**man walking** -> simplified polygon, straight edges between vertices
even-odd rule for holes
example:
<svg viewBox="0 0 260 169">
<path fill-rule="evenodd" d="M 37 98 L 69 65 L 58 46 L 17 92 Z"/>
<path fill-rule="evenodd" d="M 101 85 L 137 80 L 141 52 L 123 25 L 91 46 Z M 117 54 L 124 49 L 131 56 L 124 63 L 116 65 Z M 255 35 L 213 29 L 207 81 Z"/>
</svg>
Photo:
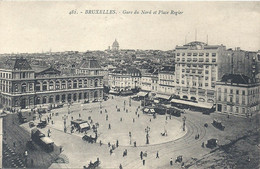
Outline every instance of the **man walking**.
<svg viewBox="0 0 260 169">
<path fill-rule="evenodd" d="M 157 158 L 159 158 L 159 152 L 157 150 L 156 157 Z"/>
<path fill-rule="evenodd" d="M 141 160 L 143 160 L 143 152 L 141 150 L 140 155 Z"/>
</svg>

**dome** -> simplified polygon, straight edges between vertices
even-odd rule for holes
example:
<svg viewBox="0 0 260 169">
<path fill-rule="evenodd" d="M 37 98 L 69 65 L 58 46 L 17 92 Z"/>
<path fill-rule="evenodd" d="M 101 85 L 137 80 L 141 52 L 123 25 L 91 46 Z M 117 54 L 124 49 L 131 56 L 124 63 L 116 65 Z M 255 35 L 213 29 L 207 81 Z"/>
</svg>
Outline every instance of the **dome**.
<svg viewBox="0 0 260 169">
<path fill-rule="evenodd" d="M 119 44 L 116 39 L 115 40 L 112 45 L 114 47 L 118 47 L 119 45 Z"/>
</svg>

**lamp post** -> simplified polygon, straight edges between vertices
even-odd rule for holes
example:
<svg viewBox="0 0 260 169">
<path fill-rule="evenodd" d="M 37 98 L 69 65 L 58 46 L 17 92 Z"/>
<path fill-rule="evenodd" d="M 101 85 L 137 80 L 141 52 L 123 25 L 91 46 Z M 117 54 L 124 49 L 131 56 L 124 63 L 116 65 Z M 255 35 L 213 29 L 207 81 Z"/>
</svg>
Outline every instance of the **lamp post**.
<svg viewBox="0 0 260 169">
<path fill-rule="evenodd" d="M 146 144 L 149 144 L 149 137 L 150 127 L 147 126 L 145 129 L 146 135 Z"/>
<path fill-rule="evenodd" d="M 130 131 L 129 134 L 130 144 L 131 146 L 131 136 L 132 136 Z"/>
<path fill-rule="evenodd" d="M 184 116 L 182 120 L 183 120 L 183 131 L 185 131 L 185 126 L 186 116 Z"/>
<path fill-rule="evenodd" d="M 66 134 L 66 120 L 68 117 L 69 116 L 65 115 L 61 118 L 64 120 L 64 131 Z"/>
</svg>

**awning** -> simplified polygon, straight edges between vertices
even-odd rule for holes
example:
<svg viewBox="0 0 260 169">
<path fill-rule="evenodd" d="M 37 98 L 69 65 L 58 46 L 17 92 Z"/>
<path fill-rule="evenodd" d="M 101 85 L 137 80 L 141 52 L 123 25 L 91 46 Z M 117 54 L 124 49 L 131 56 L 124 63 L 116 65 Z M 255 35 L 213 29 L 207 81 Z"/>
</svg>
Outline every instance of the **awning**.
<svg viewBox="0 0 260 169">
<path fill-rule="evenodd" d="M 120 92 L 110 90 L 109 93 L 112 94 L 118 94 Z"/>
<path fill-rule="evenodd" d="M 146 108 L 145 107 L 144 112 L 148 112 L 149 110 L 150 109 Z"/>
<path fill-rule="evenodd" d="M 211 109 L 213 106 L 213 104 L 202 102 L 204 103 L 197 103 L 183 100 L 173 99 L 172 98 L 171 102 L 176 103 L 178 103 L 192 106 L 197 107 L 206 108 L 207 109 Z"/>
<path fill-rule="evenodd" d="M 149 93 L 146 92 L 141 92 L 137 93 L 137 96 L 144 97 Z"/>
<path fill-rule="evenodd" d="M 47 144 L 50 144 L 55 143 L 48 137 L 43 137 L 41 138 L 40 138 L 43 142 Z"/>
<path fill-rule="evenodd" d="M 156 94 L 155 98 L 156 96 L 156 98 L 160 98 L 164 99 L 169 100 L 171 96 L 167 95 L 160 94 Z"/>
<path fill-rule="evenodd" d="M 82 123 L 81 125 L 80 123 L 80 128 L 83 129 L 84 128 L 88 128 L 89 126 L 89 124 L 87 123 Z"/>
</svg>

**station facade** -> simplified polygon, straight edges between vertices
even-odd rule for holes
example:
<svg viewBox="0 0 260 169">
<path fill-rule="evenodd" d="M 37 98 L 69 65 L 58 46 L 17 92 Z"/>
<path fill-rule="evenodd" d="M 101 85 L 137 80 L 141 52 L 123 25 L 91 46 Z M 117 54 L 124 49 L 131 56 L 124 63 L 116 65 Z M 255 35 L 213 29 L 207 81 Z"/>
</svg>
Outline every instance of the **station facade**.
<svg viewBox="0 0 260 169">
<path fill-rule="evenodd" d="M 103 80 L 102 69 L 96 60 L 92 59 L 86 60 L 76 69 L 76 73 L 72 74 L 63 74 L 58 70 L 53 67 L 49 67 L 43 70 L 39 71 L 33 69 L 25 58 L 16 58 L 15 60 L 11 60 L 7 62 L 2 64 L 0 68 L 0 101 L 4 107 L 26 108 L 30 108 L 36 105 L 58 103 L 76 102 L 81 100 L 94 101 L 94 100 L 99 101 L 103 99 Z"/>
</svg>

